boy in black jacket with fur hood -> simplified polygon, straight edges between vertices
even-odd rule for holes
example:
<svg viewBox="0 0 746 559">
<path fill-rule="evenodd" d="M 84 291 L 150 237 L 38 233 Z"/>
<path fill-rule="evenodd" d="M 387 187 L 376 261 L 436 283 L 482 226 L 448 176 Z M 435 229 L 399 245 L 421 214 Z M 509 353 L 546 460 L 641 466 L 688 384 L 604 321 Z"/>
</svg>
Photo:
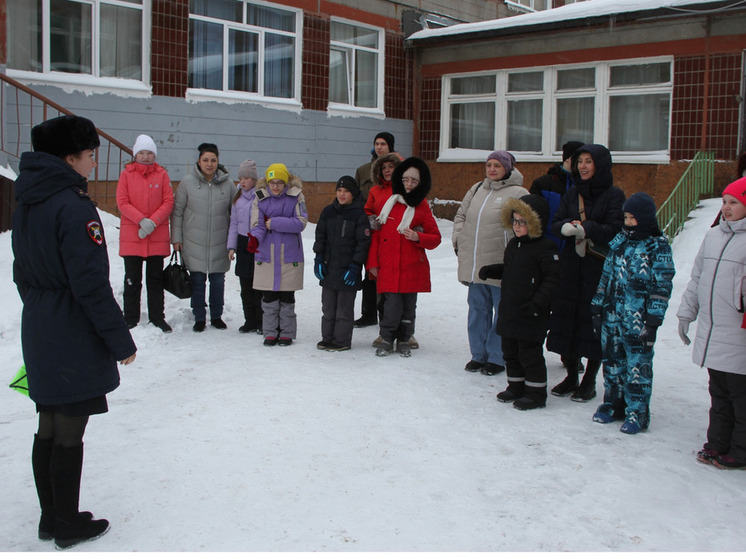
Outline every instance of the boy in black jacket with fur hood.
<svg viewBox="0 0 746 559">
<path fill-rule="evenodd" d="M 505 202 L 501 217 L 505 228 L 512 228 L 516 236 L 505 246 L 504 263 L 481 267 L 479 274 L 480 279 L 494 278 L 502 280 L 502 297 L 499 305 L 496 329 L 502 338 L 502 348 L 508 379 L 508 388 L 496 396 L 500 402 L 512 402 L 515 408 L 525 410 L 545 407 L 547 394 L 547 372 L 543 352 L 543 344 L 548 328 L 551 300 L 560 282 L 559 260 L 556 244 L 545 235 L 549 220 L 549 204 L 541 196 L 529 194 L 518 199 L 512 199 Z"/>
</svg>

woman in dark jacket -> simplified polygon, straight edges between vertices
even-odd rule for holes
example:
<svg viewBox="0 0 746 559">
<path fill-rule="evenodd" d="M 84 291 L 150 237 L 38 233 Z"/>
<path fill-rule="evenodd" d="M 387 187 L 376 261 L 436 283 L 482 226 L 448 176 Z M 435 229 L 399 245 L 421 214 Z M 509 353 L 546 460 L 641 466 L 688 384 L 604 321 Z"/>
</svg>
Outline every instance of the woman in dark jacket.
<svg viewBox="0 0 746 559">
<path fill-rule="evenodd" d="M 109 529 L 108 520 L 93 520 L 91 513 L 77 511 L 83 455 L 83 437 L 89 416 L 108 411 L 106 394 L 119 386 L 117 363 L 128 364 L 134 361 L 136 348 L 110 286 L 108 257 L 105 236 L 97 210 L 87 194 L 87 177 L 95 166 L 95 150 L 100 144 L 95 127 L 89 119 L 73 116 L 62 116 L 33 127 L 31 134 L 34 152 L 22 153 L 19 176 L 15 184 L 17 208 L 13 216 L 12 245 L 14 254 L 13 275 L 23 302 L 21 338 L 30 394 L 39 414 L 39 427 L 32 450 L 32 466 L 42 513 L 39 528 L 39 539 L 54 539 L 58 547 L 65 548 L 102 535 Z"/>
<path fill-rule="evenodd" d="M 624 193 L 613 185 L 611 153 L 604 145 L 588 144 L 576 150 L 572 165 L 574 186 L 563 196 L 551 227 L 553 233 L 566 241 L 560 254 L 561 288 L 553 302 L 546 348 L 561 355 L 567 371 L 567 377 L 550 391 L 557 396 L 571 395 L 574 401 L 586 401 L 596 397 L 596 376 L 601 363 L 601 345 L 592 330 L 590 303 L 594 295 L 603 267 L 603 257 L 594 256 L 589 248 L 592 243 L 596 251 L 609 243 L 622 228 Z M 578 362 L 581 357 L 588 358 L 582 382 L 578 384 Z"/>
</svg>

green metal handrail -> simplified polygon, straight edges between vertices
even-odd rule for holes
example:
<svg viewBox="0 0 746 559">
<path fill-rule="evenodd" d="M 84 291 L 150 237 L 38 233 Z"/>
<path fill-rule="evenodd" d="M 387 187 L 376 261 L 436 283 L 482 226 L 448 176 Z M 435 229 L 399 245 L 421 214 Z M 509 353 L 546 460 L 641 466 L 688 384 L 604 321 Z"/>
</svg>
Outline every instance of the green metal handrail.
<svg viewBox="0 0 746 559">
<path fill-rule="evenodd" d="M 708 194 L 712 192 L 714 182 L 715 156 L 714 152 L 698 152 L 665 202 L 661 205 L 656 214 L 661 230 L 671 241 L 681 229 L 690 212 L 695 208 L 703 194 Z"/>
</svg>

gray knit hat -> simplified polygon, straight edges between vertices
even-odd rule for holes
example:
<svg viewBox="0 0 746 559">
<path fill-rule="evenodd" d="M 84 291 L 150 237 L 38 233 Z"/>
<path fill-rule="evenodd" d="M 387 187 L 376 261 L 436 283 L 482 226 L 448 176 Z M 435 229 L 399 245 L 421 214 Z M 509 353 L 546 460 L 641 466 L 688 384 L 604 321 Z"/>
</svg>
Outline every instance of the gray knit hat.
<svg viewBox="0 0 746 559">
<path fill-rule="evenodd" d="M 252 178 L 256 180 L 258 179 L 257 166 L 256 161 L 249 159 L 247 159 L 240 164 L 238 172 L 238 178 Z"/>
</svg>

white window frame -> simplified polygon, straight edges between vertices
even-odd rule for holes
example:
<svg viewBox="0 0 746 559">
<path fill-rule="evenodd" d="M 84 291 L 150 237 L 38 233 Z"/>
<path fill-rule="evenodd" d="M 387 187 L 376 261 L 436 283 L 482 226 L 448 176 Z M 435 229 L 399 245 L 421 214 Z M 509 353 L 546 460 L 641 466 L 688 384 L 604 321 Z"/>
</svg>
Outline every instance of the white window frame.
<svg viewBox="0 0 746 559">
<path fill-rule="evenodd" d="M 354 100 L 354 80 L 355 76 L 354 63 L 354 56 L 350 56 L 357 50 L 377 53 L 377 70 L 378 80 L 376 86 L 376 107 L 369 108 L 356 106 L 352 103 L 347 104 L 328 101 L 328 114 L 333 115 L 348 115 L 371 116 L 383 118 L 385 114 L 384 110 L 385 70 L 385 31 L 381 28 L 364 24 L 354 20 L 332 17 L 330 22 L 337 22 L 374 31 L 378 34 L 378 48 L 374 49 L 330 40 L 330 49 L 346 50 L 348 57 L 351 61 L 348 76 L 350 92 L 350 99 Z"/>
<path fill-rule="evenodd" d="M 544 11 L 552 9 L 552 0 L 546 0 L 546 8 L 535 8 L 536 0 L 505 0 L 505 4 L 510 8 L 514 9 L 517 11 L 526 12 L 530 13 L 538 11 Z"/>
<path fill-rule="evenodd" d="M 553 147 L 557 127 L 556 110 L 557 99 L 594 96 L 594 129 L 592 143 L 609 145 L 610 100 L 615 96 L 634 94 L 644 95 L 659 94 L 669 95 L 668 136 L 667 149 L 651 151 L 612 151 L 615 162 L 666 163 L 670 161 L 673 91 L 673 56 L 624 59 L 580 64 L 522 68 L 460 74 L 449 74 L 442 77 L 440 141 L 438 162 L 480 161 L 493 150 L 450 148 L 451 107 L 456 103 L 492 102 L 496 103 L 494 128 L 495 134 L 493 149 L 507 149 L 507 104 L 509 99 L 520 98 L 543 98 L 542 146 L 540 151 L 532 152 L 510 150 L 520 161 L 555 161 L 562 153 Z M 666 63 L 671 64 L 670 81 L 665 83 L 637 86 L 623 86 L 611 87 L 609 83 L 611 67 L 619 66 L 651 64 Z M 452 78 L 496 76 L 496 93 L 472 95 L 452 95 L 450 91 Z M 558 71 L 595 67 L 595 83 L 593 88 L 556 91 Z M 517 73 L 544 71 L 544 85 L 542 93 L 507 93 L 508 75 Z"/>
<path fill-rule="evenodd" d="M 238 103 L 244 103 L 248 101 L 257 102 L 264 106 L 278 108 L 291 108 L 298 111 L 302 108 L 301 99 L 303 24 L 302 10 L 283 5 L 255 0 L 235 0 L 241 4 L 261 6 L 293 13 L 295 14 L 295 33 L 262 27 L 190 13 L 188 19 L 223 25 L 223 90 L 196 88 L 186 88 L 186 100 L 203 101 L 218 101 Z M 293 94 L 291 98 L 269 97 L 261 93 L 228 90 L 228 82 L 229 58 L 228 54 L 229 34 L 230 30 L 257 33 L 259 37 L 258 63 L 258 91 L 264 91 L 264 63 L 265 59 L 264 42 L 265 33 L 269 33 L 294 37 L 294 80 Z M 241 13 L 246 14 L 246 9 Z"/>
<path fill-rule="evenodd" d="M 92 65 L 91 74 L 51 71 L 50 38 L 50 0 L 42 0 L 42 72 L 37 72 L 7 68 L 7 75 L 26 83 L 60 85 L 71 85 L 85 87 L 90 93 L 105 93 L 147 95 L 151 94 L 150 79 L 150 62 L 149 58 L 151 30 L 151 0 L 142 0 L 142 5 L 118 0 L 68 0 L 74 3 L 92 5 L 92 26 L 91 35 Z M 101 4 L 142 10 L 142 28 L 141 32 L 142 50 L 141 57 L 142 79 L 138 80 L 128 78 L 108 77 L 100 77 L 100 11 Z M 8 48 L 13 48 L 13 44 L 8 44 Z"/>
</svg>

